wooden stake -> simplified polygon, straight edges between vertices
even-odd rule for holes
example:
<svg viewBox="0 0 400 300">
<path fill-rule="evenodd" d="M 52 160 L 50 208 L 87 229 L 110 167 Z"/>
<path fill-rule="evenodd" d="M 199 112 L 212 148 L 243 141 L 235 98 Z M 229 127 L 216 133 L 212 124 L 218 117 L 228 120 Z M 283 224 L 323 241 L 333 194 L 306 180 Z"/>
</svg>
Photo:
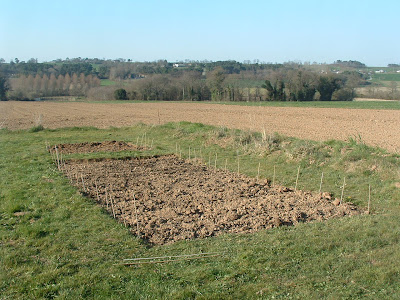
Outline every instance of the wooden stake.
<svg viewBox="0 0 400 300">
<path fill-rule="evenodd" d="M 97 200 L 100 204 L 100 201 L 98 189 L 97 181 L 95 179 L 96 196 L 97 194 Z"/>
<path fill-rule="evenodd" d="M 220 256 L 224 253 L 211 252 L 209 253 L 204 253 L 185 255 L 168 256 L 158 257 L 146 257 L 142 258 L 124 259 L 124 261 L 123 265 L 132 265 L 147 264 L 162 263 L 179 261 L 206 258 Z"/>
<path fill-rule="evenodd" d="M 195 257 L 181 258 L 174 259 L 168 260 L 150 261 L 146 261 L 128 262 L 122 264 L 128 266 L 133 265 L 150 264 L 163 263 L 174 262 L 186 260 L 193 260 L 197 259 L 206 258 L 217 257 L 221 255 L 219 254 L 214 254 L 216 255 L 211 255 Z"/>
<path fill-rule="evenodd" d="M 345 176 L 344 179 L 342 189 L 341 195 L 340 204 L 342 203 L 344 194 L 345 182 Z"/>
<path fill-rule="evenodd" d="M 140 143 L 143 148 L 143 146 L 144 134 L 142 134 L 141 143 Z"/>
<path fill-rule="evenodd" d="M 57 161 L 57 168 L 60 169 L 60 164 L 58 150 L 56 145 L 55 148 L 55 149 Z"/>
<path fill-rule="evenodd" d="M 158 109 L 158 116 L 159 126 L 161 123 L 160 116 L 160 112 Z"/>
<path fill-rule="evenodd" d="M 369 184 L 368 188 L 369 192 L 368 195 L 369 193 L 368 199 L 368 203 L 367 214 L 370 214 L 370 209 L 371 195 L 371 185 Z"/>
<path fill-rule="evenodd" d="M 176 142 L 176 149 L 175 153 L 178 157 L 179 152 L 178 154 L 178 144 Z"/>
<path fill-rule="evenodd" d="M 110 200 L 112 209 L 113 217 L 115 218 L 116 217 L 114 208 L 113 199 L 110 194 L 110 198 L 109 196 Z"/>
<path fill-rule="evenodd" d="M 227 169 L 227 159 L 226 157 L 225 163 L 225 167 L 224 168 L 226 172 Z"/>
<path fill-rule="evenodd" d="M 211 154 L 209 154 L 208 167 L 210 167 L 211 161 Z"/>
<path fill-rule="evenodd" d="M 216 170 L 217 166 L 217 154 L 216 152 L 215 157 L 214 167 Z"/>
<path fill-rule="evenodd" d="M 51 157 L 55 165 L 56 165 L 56 159 L 54 154 L 53 149 L 50 149 L 49 151 L 51 155 Z"/>
<path fill-rule="evenodd" d="M 106 206 L 108 210 L 109 208 L 108 195 L 107 188 L 105 188 L 105 192 L 106 202 Z"/>
<path fill-rule="evenodd" d="M 322 190 L 323 178 L 324 174 L 322 171 L 321 177 L 319 191 L 320 194 Z"/>
<path fill-rule="evenodd" d="M 191 147 L 189 145 L 189 161 L 191 158 Z"/>
<path fill-rule="evenodd" d="M 83 187 L 83 189 L 85 193 L 87 192 L 86 189 L 84 181 L 82 174 L 81 175 L 81 179 Z"/>
<path fill-rule="evenodd" d="M 296 179 L 295 188 L 295 192 L 297 189 L 298 182 L 300 170 L 300 166 L 299 165 Z"/>
<path fill-rule="evenodd" d="M 276 167 L 274 164 L 273 177 L 272 186 L 275 186 L 275 182 L 276 172 Z"/>
<path fill-rule="evenodd" d="M 240 171 L 240 165 L 239 156 L 237 156 L 237 171 L 238 175 Z"/>
<path fill-rule="evenodd" d="M 257 178 L 257 183 L 259 181 L 260 169 L 260 161 L 258 165 Z"/>
<path fill-rule="evenodd" d="M 136 202 L 136 198 L 134 193 L 133 192 L 134 206 L 135 212 L 136 222 L 137 232 L 137 236 L 140 238 L 139 224 L 138 219 L 137 207 Z"/>
<path fill-rule="evenodd" d="M 60 169 L 62 169 L 64 163 L 63 158 L 63 156 L 61 152 L 60 155 Z"/>
</svg>

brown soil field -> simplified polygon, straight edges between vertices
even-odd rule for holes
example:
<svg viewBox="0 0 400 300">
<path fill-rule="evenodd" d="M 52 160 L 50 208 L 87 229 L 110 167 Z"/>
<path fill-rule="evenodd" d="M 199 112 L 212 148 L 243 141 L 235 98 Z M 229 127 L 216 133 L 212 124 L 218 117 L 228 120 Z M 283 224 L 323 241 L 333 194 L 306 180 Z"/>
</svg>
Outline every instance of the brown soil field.
<svg viewBox="0 0 400 300">
<path fill-rule="evenodd" d="M 341 109 L 337 108 L 255 107 L 198 103 L 133 103 L 119 104 L 82 102 L 78 103 L 65 102 L 61 103 L 53 102 L 10 102 L 0 102 L 0 127 L 6 127 L 12 130 L 29 128 L 36 125 L 40 122 L 45 128 L 53 128 L 77 126 L 94 126 L 100 128 L 130 126 L 139 122 L 150 124 L 155 124 L 180 121 L 201 122 L 206 124 L 258 131 L 264 130 L 269 133 L 277 132 L 284 135 L 313 140 L 323 140 L 334 139 L 345 140 L 351 137 L 361 136 L 362 140 L 369 145 L 382 147 L 391 152 L 400 152 L 400 110 Z"/>
<path fill-rule="evenodd" d="M 73 185 L 77 186 L 82 192 L 104 207 L 110 214 L 122 223 L 131 228 L 132 233 L 139 236 L 152 244 L 168 244 L 176 241 L 215 236 L 225 233 L 248 233 L 284 225 L 295 225 L 301 222 L 320 221 L 331 218 L 356 215 L 361 213 L 352 203 L 342 203 L 337 199 L 332 199 L 328 193 L 316 193 L 297 191 L 281 186 L 271 186 L 267 180 L 261 181 L 236 173 L 207 167 L 198 160 L 183 160 L 173 155 L 165 156 L 127 159 L 67 160 L 62 169 Z"/>
</svg>

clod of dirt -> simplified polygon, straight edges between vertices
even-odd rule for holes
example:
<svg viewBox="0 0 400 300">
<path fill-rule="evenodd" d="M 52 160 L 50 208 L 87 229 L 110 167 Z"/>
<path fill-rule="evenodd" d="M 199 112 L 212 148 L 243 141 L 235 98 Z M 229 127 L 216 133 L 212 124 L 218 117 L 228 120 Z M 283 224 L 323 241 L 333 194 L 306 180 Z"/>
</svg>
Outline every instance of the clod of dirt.
<svg viewBox="0 0 400 300">
<path fill-rule="evenodd" d="M 186 239 L 203 238 L 228 233 L 248 233 L 263 229 L 312 221 L 361 214 L 352 203 L 342 203 L 336 206 L 326 194 L 314 193 L 292 190 L 281 186 L 271 187 L 268 181 L 260 181 L 238 174 L 206 167 L 205 165 L 183 160 L 172 155 L 167 156 L 119 160 L 105 160 L 67 161 L 64 170 L 71 182 L 104 207 L 121 222 L 130 226 L 133 234 L 137 234 L 154 244 L 164 244 Z"/>
<path fill-rule="evenodd" d="M 105 141 L 103 142 L 89 142 L 69 144 L 59 144 L 54 146 L 49 149 L 53 150 L 55 146 L 60 153 L 70 154 L 75 153 L 82 153 L 105 152 L 113 152 L 134 150 L 138 150 L 140 151 L 148 149 L 148 148 L 136 145 L 122 141 Z"/>
</svg>

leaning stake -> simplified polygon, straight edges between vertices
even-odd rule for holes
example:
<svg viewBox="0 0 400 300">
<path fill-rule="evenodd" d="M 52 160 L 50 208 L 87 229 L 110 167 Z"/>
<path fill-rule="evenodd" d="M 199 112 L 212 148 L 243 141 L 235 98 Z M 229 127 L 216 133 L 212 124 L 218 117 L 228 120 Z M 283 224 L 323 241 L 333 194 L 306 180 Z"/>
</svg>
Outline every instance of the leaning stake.
<svg viewBox="0 0 400 300">
<path fill-rule="evenodd" d="M 81 175 L 81 179 L 84 192 L 86 193 L 86 189 L 84 181 L 82 174 Z"/>
<path fill-rule="evenodd" d="M 344 191 L 345 185 L 345 176 L 344 179 L 342 189 L 340 203 L 341 204 L 343 200 Z"/>
<path fill-rule="evenodd" d="M 321 177 L 319 191 L 320 194 L 322 190 L 323 179 L 323 175 L 324 175 L 322 171 Z"/>
<path fill-rule="evenodd" d="M 298 182 L 300 170 L 300 165 L 298 168 L 296 180 L 295 187 L 295 192 L 297 189 Z"/>
</svg>

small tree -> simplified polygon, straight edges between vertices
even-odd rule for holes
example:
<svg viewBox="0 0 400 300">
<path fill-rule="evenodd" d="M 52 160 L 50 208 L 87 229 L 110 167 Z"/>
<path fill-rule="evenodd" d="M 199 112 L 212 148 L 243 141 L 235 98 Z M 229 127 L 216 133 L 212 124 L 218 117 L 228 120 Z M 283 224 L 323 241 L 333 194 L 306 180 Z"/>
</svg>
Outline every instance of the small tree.
<svg viewBox="0 0 400 300">
<path fill-rule="evenodd" d="M 331 101 L 333 93 L 340 88 L 341 84 L 341 80 L 339 78 L 332 76 L 321 76 L 318 81 L 316 89 L 317 89 L 320 94 L 320 101 Z"/>
<path fill-rule="evenodd" d="M 9 86 L 7 79 L 1 73 L 0 75 L 0 101 L 8 101 L 6 93 L 10 89 Z"/>
<path fill-rule="evenodd" d="M 128 96 L 126 90 L 121 88 L 122 89 L 118 89 L 114 91 L 114 98 L 117 100 L 128 100 Z"/>
<path fill-rule="evenodd" d="M 285 86 L 285 84 L 283 80 L 276 80 L 275 84 L 273 86 L 270 80 L 265 80 L 265 84 L 262 85 L 262 88 L 266 89 L 268 93 L 268 100 L 273 101 L 286 101 Z"/>
</svg>

